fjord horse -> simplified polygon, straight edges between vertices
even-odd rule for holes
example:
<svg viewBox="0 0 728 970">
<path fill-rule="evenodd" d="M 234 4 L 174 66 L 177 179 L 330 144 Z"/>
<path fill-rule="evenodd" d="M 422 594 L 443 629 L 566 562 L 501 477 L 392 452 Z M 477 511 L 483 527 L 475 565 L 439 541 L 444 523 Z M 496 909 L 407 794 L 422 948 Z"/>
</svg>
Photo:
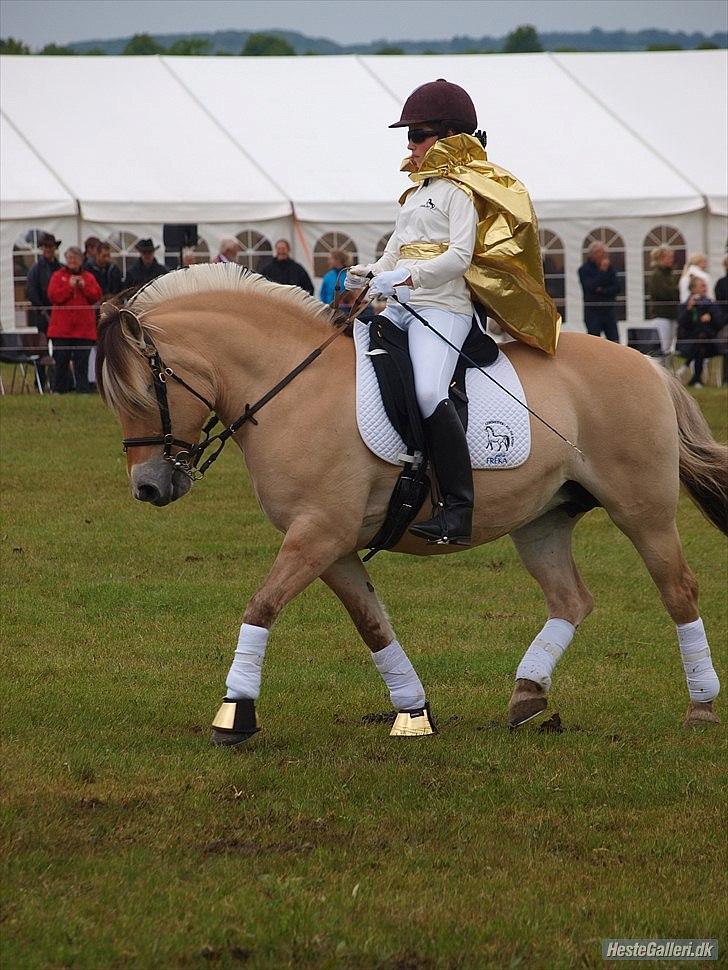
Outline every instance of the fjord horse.
<svg viewBox="0 0 728 970">
<path fill-rule="evenodd" d="M 697 583 L 684 558 L 675 520 L 681 483 L 709 520 L 728 535 L 728 449 L 714 441 L 696 403 L 674 378 L 634 350 L 584 334 L 563 333 L 555 358 L 514 342 L 502 346 L 520 376 L 530 406 L 579 446 L 582 456 L 533 419 L 530 459 L 516 469 L 475 471 L 474 546 L 509 534 L 523 563 L 542 588 L 550 616 L 577 627 L 592 610 L 593 601 L 576 568 L 571 549 L 572 530 L 590 504 L 602 506 L 639 552 L 677 629 L 699 620 Z M 195 266 L 161 277 L 121 304 L 105 304 L 99 333 L 98 384 L 104 399 L 118 416 L 125 438 L 142 443 L 128 447 L 128 468 L 134 497 L 161 507 L 185 495 L 192 483 L 181 462 L 169 460 L 180 448 L 160 446 L 160 410 L 149 367 L 150 346 L 186 385 L 168 379 L 165 385 L 173 438 L 196 443 L 211 404 L 228 425 L 303 359 L 332 329 L 332 311 L 298 289 L 279 286 L 230 264 Z M 235 434 L 263 512 L 284 537 L 270 572 L 246 604 L 243 621 L 268 630 L 286 605 L 319 576 L 343 602 L 366 645 L 374 654 L 395 640 L 391 623 L 357 554 L 381 526 L 398 470 L 373 455 L 362 442 L 356 423 L 353 341 L 341 337 Z M 510 704 L 509 721 L 514 727 L 545 708 L 548 682 L 518 678 Z M 718 722 L 712 707 L 717 687 L 705 699 L 692 691 L 685 724 Z M 428 544 L 407 534 L 394 550 L 415 555 L 451 554 L 463 547 Z"/>
</svg>

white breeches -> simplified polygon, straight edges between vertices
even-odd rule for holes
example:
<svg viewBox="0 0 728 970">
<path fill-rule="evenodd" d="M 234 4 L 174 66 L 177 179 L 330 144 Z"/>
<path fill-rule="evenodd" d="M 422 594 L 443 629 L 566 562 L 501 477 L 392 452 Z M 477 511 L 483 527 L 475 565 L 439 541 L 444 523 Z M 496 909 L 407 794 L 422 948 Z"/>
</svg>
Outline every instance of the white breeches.
<svg viewBox="0 0 728 970">
<path fill-rule="evenodd" d="M 419 407 L 424 418 L 431 417 L 440 402 L 448 398 L 450 385 L 458 359 L 458 354 L 402 307 L 395 304 L 389 304 L 381 314 L 408 334 L 409 351 L 413 366 L 415 389 Z M 460 350 L 470 332 L 472 317 L 468 314 L 454 313 L 440 308 L 418 306 L 413 308 Z"/>
</svg>

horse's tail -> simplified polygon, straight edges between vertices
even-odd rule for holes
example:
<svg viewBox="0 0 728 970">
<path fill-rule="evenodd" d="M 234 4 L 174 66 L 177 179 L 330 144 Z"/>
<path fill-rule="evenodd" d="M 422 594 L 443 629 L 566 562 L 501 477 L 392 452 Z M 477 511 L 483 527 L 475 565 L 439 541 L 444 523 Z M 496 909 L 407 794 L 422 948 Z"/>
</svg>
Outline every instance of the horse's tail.
<svg viewBox="0 0 728 970">
<path fill-rule="evenodd" d="M 679 473 L 681 482 L 694 502 L 707 518 L 724 533 L 728 536 L 728 447 L 716 442 L 698 405 L 677 379 L 660 366 L 660 371 L 668 389 L 676 412 L 679 437 Z"/>
</svg>

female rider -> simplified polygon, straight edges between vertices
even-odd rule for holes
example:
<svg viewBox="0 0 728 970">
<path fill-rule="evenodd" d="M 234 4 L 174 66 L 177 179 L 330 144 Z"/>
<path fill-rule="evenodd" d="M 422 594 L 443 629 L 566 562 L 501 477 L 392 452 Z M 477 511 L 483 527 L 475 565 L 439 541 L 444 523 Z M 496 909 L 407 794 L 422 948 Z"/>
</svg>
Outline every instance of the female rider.
<svg viewBox="0 0 728 970">
<path fill-rule="evenodd" d="M 442 505 L 438 515 L 409 529 L 412 533 L 431 542 L 466 544 L 470 543 L 473 503 L 473 484 L 471 462 L 464 429 L 448 396 L 459 354 L 403 308 L 398 301 L 409 303 L 459 350 L 470 332 L 473 316 L 473 304 L 463 276 L 472 261 L 479 215 L 469 195 L 449 180 L 429 177 L 408 193 L 401 206 L 394 231 L 381 258 L 373 264 L 353 266 L 347 275 L 346 288 L 357 289 L 365 285 L 364 278 L 373 275 L 368 294 L 390 298 L 382 315 L 407 333 L 417 398 L 422 413 L 429 454 L 440 488 Z M 403 167 L 410 171 L 419 169 L 428 150 L 441 138 L 463 133 L 472 134 L 477 126 L 476 110 L 468 93 L 457 85 L 442 79 L 419 86 L 405 102 L 400 119 L 389 128 L 408 127 L 408 149 L 412 152 Z"/>
</svg>

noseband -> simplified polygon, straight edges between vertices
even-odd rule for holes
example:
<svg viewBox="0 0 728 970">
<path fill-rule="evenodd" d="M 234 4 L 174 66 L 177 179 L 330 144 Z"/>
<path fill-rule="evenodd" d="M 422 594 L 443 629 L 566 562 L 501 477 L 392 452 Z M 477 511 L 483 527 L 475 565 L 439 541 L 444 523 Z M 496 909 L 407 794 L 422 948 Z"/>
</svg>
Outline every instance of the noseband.
<svg viewBox="0 0 728 970">
<path fill-rule="evenodd" d="M 161 420 L 162 431 L 160 435 L 122 439 L 122 445 L 125 453 L 129 448 L 159 445 L 163 445 L 163 459 L 194 482 L 200 480 L 219 456 L 228 440 L 247 422 L 258 425 L 254 415 L 302 372 L 336 339 L 344 332 L 363 308 L 368 285 L 355 300 L 347 317 L 336 324 L 334 332 L 281 380 L 252 405 L 246 404 L 244 412 L 233 422 L 215 435 L 210 434 L 217 424 L 224 424 L 215 412 L 214 405 L 165 364 L 152 338 L 146 331 L 143 335 L 144 342 L 140 352 L 147 361 L 153 376 L 153 386 Z M 207 406 L 212 414 L 202 429 L 203 439 L 196 444 L 174 437 L 167 393 L 167 383 L 170 378 Z M 206 451 L 216 445 L 215 449 L 200 463 Z M 172 447 L 182 449 L 173 454 Z"/>
</svg>

